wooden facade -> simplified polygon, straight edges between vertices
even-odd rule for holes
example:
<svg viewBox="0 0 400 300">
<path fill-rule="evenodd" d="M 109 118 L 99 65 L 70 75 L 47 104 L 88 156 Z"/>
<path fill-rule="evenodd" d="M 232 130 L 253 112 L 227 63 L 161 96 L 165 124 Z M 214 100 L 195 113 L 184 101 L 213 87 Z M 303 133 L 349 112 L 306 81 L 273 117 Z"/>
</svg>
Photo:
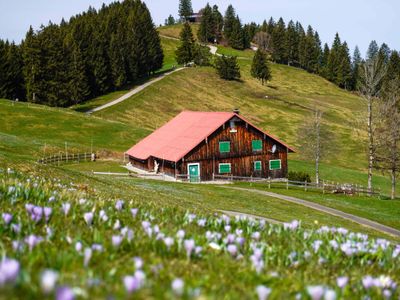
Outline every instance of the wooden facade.
<svg viewBox="0 0 400 300">
<path fill-rule="evenodd" d="M 287 177 L 288 169 L 287 157 L 289 151 L 288 147 L 256 128 L 239 117 L 235 116 L 217 129 L 176 163 L 159 159 L 161 158 L 150 157 L 146 160 L 140 160 L 130 157 L 130 162 L 136 167 L 150 171 L 154 170 L 154 163 L 156 160 L 159 165 L 159 171 L 172 176 L 187 174 L 189 176 L 189 166 L 194 166 L 199 168 L 199 180 L 204 181 L 210 181 L 217 175 L 225 175 L 245 177 L 270 178 L 283 178 Z M 220 142 L 229 142 L 230 148 L 229 152 L 220 152 Z M 221 173 L 220 164 L 230 164 L 230 173 L 225 172 Z M 275 161 L 274 164 L 278 163 L 280 159 L 280 168 L 270 169 L 270 161 Z M 258 145 L 263 144 L 260 150 L 253 150 L 253 141 L 258 141 Z"/>
</svg>

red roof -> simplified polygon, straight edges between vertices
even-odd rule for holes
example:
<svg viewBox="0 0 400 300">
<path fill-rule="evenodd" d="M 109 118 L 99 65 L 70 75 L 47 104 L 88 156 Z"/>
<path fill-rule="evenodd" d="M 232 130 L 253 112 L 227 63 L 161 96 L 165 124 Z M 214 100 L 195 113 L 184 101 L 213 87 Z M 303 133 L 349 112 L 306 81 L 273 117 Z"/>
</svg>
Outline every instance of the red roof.
<svg viewBox="0 0 400 300">
<path fill-rule="evenodd" d="M 169 122 L 149 135 L 131 148 L 125 153 L 138 159 L 145 160 L 151 156 L 173 162 L 177 162 L 181 159 L 225 123 L 235 116 L 241 119 L 258 130 L 275 140 L 279 143 L 293 152 L 295 151 L 276 138 L 254 126 L 238 114 L 225 112 L 203 112 L 183 111 Z"/>
</svg>

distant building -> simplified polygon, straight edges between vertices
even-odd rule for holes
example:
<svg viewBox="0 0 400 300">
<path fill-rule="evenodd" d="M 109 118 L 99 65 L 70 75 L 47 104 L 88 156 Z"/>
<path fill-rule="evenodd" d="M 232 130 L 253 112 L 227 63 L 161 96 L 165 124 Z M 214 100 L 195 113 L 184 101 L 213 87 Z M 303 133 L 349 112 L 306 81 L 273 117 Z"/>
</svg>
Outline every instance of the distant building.
<svg viewBox="0 0 400 300">
<path fill-rule="evenodd" d="M 209 181 L 219 176 L 234 176 L 272 178 L 286 178 L 288 171 L 287 157 L 289 152 L 295 152 L 292 148 L 268 133 L 256 127 L 241 116 L 238 111 L 230 112 L 202 112 L 184 111 L 135 145 L 126 152 L 132 165 L 148 171 L 156 170 L 175 177 L 186 177 L 192 181 Z"/>
<path fill-rule="evenodd" d="M 203 12 L 201 11 L 197 12 L 199 13 L 195 13 L 187 18 L 187 21 L 191 23 L 200 23 L 202 19 L 203 15 Z"/>
</svg>

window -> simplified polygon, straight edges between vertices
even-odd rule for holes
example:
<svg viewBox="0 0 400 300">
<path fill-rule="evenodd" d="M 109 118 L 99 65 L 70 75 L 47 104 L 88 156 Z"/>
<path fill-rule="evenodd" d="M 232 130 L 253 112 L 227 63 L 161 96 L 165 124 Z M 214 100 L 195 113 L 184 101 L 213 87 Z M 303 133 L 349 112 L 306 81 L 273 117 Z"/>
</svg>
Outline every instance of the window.
<svg viewBox="0 0 400 300">
<path fill-rule="evenodd" d="M 262 140 L 253 140 L 252 143 L 252 150 L 255 151 L 262 151 Z"/>
<path fill-rule="evenodd" d="M 280 159 L 278 160 L 270 160 L 269 163 L 270 170 L 280 170 L 281 168 L 281 161 Z"/>
<path fill-rule="evenodd" d="M 230 143 L 229 141 L 225 141 L 223 142 L 219 142 L 219 149 L 220 153 L 229 153 L 230 151 Z"/>
<path fill-rule="evenodd" d="M 222 174 L 227 174 L 231 173 L 231 164 L 229 163 L 220 163 L 219 166 L 219 173 Z"/>
<path fill-rule="evenodd" d="M 260 161 L 255 161 L 254 164 L 254 170 L 257 171 L 261 171 L 262 169 L 262 162 Z"/>
</svg>

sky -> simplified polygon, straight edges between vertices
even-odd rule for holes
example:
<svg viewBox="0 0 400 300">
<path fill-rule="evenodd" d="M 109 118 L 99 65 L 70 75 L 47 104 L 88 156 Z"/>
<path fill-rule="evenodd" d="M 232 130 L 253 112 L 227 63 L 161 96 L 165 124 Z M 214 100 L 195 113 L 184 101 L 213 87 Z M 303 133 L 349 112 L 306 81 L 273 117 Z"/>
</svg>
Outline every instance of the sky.
<svg viewBox="0 0 400 300">
<path fill-rule="evenodd" d="M 272 17 L 277 20 L 281 15 L 286 23 L 291 19 L 301 22 L 305 28 L 309 24 L 319 32 L 322 42 L 332 43 L 335 33 L 339 32 L 341 39 L 347 41 L 352 52 L 357 44 L 364 55 L 371 40 L 375 40 L 380 44 L 384 42 L 388 44 L 390 48 L 400 50 L 400 36 L 398 30 L 400 26 L 400 18 L 398 14 L 400 10 L 400 0 L 394 0 L 258 0 L 192 0 L 194 10 L 196 11 L 205 6 L 207 2 L 218 5 L 223 14 L 230 3 L 234 6 L 242 21 L 247 23 L 253 21 L 260 23 L 265 19 Z M 85 10 L 90 6 L 97 8 L 101 7 L 102 3 L 111 3 L 113 0 L 0 0 L 0 38 L 14 40 L 18 43 L 24 36 L 31 24 L 37 30 L 41 24 L 47 24 L 49 20 L 58 23 L 63 17 L 67 20 L 71 16 Z M 178 0 L 144 0 L 152 13 L 154 23 L 158 25 L 164 22 L 165 18 L 170 14 L 177 16 Z"/>
</svg>

